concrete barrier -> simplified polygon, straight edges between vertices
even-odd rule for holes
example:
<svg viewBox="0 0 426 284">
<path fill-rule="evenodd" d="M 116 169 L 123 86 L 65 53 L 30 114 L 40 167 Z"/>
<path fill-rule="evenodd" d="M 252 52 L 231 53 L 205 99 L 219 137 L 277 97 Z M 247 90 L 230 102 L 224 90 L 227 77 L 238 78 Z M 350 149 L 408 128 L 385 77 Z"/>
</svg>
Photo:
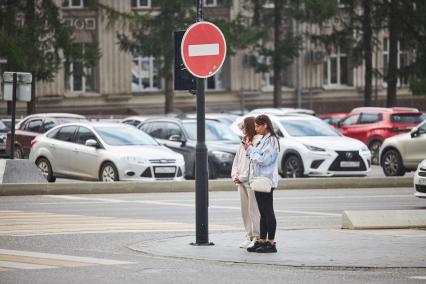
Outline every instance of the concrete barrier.
<svg viewBox="0 0 426 284">
<path fill-rule="evenodd" d="M 176 192 L 195 192 L 195 182 L 190 180 L 180 181 L 181 182 L 171 181 L 141 182 L 117 182 L 113 183 L 93 182 L 60 183 L 30 184 L 0 184 L 0 196 L 13 195 L 72 194 L 134 193 Z M 338 188 L 342 189 L 357 188 L 379 188 L 402 187 L 413 187 L 413 177 L 349 177 L 347 178 L 310 178 L 288 179 L 280 179 L 277 190 L 306 189 L 329 189 Z M 209 191 L 233 191 L 237 190 L 235 184 L 229 179 L 222 179 L 218 180 L 209 180 Z"/>
<path fill-rule="evenodd" d="M 342 215 L 342 229 L 390 229 L 413 228 L 426 228 L 426 215 L 424 210 L 367 210 L 365 211 L 344 211 Z"/>
</svg>

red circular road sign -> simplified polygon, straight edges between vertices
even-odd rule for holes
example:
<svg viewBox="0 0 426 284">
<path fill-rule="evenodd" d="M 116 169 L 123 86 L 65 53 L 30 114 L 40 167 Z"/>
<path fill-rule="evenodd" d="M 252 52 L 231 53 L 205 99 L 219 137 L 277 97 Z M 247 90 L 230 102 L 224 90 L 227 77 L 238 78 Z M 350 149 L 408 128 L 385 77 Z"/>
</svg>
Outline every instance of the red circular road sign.
<svg viewBox="0 0 426 284">
<path fill-rule="evenodd" d="M 184 64 L 190 73 L 196 77 L 201 78 L 207 78 L 213 76 L 222 67 L 226 54 L 226 44 L 224 36 L 218 27 L 209 22 L 197 22 L 188 28 L 183 37 L 181 45 L 181 53 Z"/>
</svg>

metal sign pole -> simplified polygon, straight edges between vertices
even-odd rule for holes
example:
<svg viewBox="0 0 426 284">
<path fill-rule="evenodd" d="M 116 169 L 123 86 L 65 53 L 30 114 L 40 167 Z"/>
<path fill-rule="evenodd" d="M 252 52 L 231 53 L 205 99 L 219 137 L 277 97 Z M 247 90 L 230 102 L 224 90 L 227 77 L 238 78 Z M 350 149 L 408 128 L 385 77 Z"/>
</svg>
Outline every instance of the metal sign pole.
<svg viewBox="0 0 426 284">
<path fill-rule="evenodd" d="M 15 125 L 16 109 L 17 89 L 17 74 L 15 71 L 13 74 L 13 80 L 12 99 L 12 111 L 11 130 L 11 134 L 10 139 L 11 137 L 10 145 L 11 155 L 11 159 L 14 159 L 15 151 L 15 144 L 14 146 L 15 138 Z"/>
<path fill-rule="evenodd" d="M 210 245 L 213 243 L 209 243 L 208 230 L 208 172 L 207 167 L 208 163 L 207 156 L 207 148 L 205 142 L 205 99 L 204 78 L 197 78 L 196 82 L 197 92 L 196 97 L 197 119 L 197 133 L 196 156 L 196 179 L 195 183 L 196 189 L 196 243 L 192 245 Z M 197 0 L 197 22 L 203 21 L 203 0 Z"/>
</svg>

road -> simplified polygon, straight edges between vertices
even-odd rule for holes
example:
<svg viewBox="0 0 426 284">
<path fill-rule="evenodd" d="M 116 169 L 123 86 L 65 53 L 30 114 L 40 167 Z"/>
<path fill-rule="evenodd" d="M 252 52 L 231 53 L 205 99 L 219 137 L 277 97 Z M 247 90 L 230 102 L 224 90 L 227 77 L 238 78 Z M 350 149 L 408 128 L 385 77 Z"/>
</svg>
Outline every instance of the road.
<svg viewBox="0 0 426 284">
<path fill-rule="evenodd" d="M 243 264 L 161 257 L 154 256 L 134 251 L 128 247 L 141 242 L 150 241 L 161 247 L 161 239 L 194 235 L 194 193 L 160 193 L 156 194 L 130 194 L 0 197 L 0 283 L 201 283 L 257 283 L 261 282 L 280 283 L 386 283 L 426 283 L 426 268 L 350 269 L 323 269 Z M 426 209 L 426 200 L 414 198 L 412 188 L 401 188 L 385 189 L 368 189 L 296 190 L 275 192 L 274 203 L 279 230 L 304 230 L 308 229 L 337 230 L 340 226 L 341 211 L 347 210 L 392 209 Z M 211 237 L 220 232 L 240 232 L 243 239 L 242 226 L 237 192 L 210 192 L 209 225 Z M 285 240 L 276 239 L 282 246 L 282 253 L 285 253 Z M 401 230 L 400 235 L 409 235 L 409 230 Z M 409 262 L 411 257 L 402 255 Z"/>
<path fill-rule="evenodd" d="M 371 168 L 371 172 L 368 174 L 367 178 L 370 177 L 383 177 L 385 176 L 381 167 L 377 165 L 373 165 Z M 81 181 L 69 179 L 58 178 L 56 181 L 57 182 L 81 182 Z M 404 175 L 408 177 L 414 176 L 414 172 L 408 172 Z"/>
</svg>

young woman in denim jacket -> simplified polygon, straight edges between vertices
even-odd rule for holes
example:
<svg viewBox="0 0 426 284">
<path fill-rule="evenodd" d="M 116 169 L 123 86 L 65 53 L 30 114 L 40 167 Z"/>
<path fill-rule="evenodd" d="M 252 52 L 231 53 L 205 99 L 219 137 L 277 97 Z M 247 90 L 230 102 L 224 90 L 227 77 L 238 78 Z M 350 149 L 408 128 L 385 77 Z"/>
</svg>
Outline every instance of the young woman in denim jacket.
<svg viewBox="0 0 426 284">
<path fill-rule="evenodd" d="M 237 184 L 240 196 L 241 210 L 243 221 L 246 233 L 246 240 L 240 244 L 240 248 L 247 248 L 254 245 L 255 241 L 259 239 L 260 233 L 260 215 L 254 191 L 250 187 L 248 182 L 249 166 L 250 162 L 246 154 L 247 154 L 242 144 L 241 144 L 238 149 L 232 165 L 231 177 L 235 184 Z M 243 141 L 255 145 L 261 140 L 262 136 L 256 133 L 255 128 L 255 117 L 249 117 L 245 118 L 241 129 L 243 134 Z"/>
<path fill-rule="evenodd" d="M 264 136 L 256 146 L 251 143 L 245 143 L 243 147 L 247 150 L 247 155 L 250 160 L 252 166 L 250 169 L 250 177 L 257 176 L 264 176 L 270 178 L 272 182 L 272 187 L 270 193 L 260 192 L 255 192 L 257 202 L 261 217 L 260 218 L 260 238 L 252 247 L 248 247 L 247 251 L 251 252 L 266 253 L 273 253 L 277 252 L 275 240 L 276 224 L 276 220 L 273 205 L 273 192 L 278 184 L 278 168 L 277 164 L 279 151 L 279 140 L 272 126 L 272 123 L 270 119 L 267 115 L 258 115 L 255 120 L 255 131 L 259 134 Z"/>
</svg>

